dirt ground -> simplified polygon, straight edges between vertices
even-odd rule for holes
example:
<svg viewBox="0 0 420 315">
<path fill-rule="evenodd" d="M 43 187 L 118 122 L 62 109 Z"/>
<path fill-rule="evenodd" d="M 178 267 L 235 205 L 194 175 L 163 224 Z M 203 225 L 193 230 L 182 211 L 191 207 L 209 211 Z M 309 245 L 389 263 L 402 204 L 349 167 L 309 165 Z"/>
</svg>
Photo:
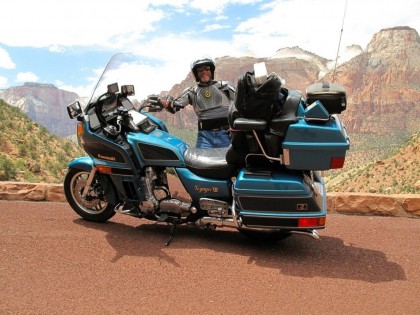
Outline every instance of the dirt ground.
<svg viewBox="0 0 420 315">
<path fill-rule="evenodd" d="M 418 295 L 420 288 L 420 220 L 404 218 L 328 215 L 326 229 L 321 231 L 320 241 L 298 234 L 276 244 L 252 243 L 235 230 L 223 229 L 212 231 L 188 227 L 179 227 L 170 246 L 165 246 L 170 230 L 167 225 L 157 224 L 118 214 L 105 224 L 90 223 L 80 219 L 66 203 L 0 201 L 0 314 L 264 314 L 420 314 L 420 302 Z"/>
</svg>

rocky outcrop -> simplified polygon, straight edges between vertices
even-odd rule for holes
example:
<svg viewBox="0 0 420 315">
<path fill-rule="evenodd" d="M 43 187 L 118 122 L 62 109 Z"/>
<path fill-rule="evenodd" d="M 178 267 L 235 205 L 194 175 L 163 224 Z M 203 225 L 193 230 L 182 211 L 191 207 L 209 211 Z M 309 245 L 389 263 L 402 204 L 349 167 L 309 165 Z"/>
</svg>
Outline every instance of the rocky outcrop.
<svg viewBox="0 0 420 315">
<path fill-rule="evenodd" d="M 15 200 L 38 201 L 63 202 L 66 201 L 62 184 L 33 183 L 17 182 L 9 182 L 0 182 L 0 199 L 5 200 Z"/>
<path fill-rule="evenodd" d="M 375 34 L 364 52 L 359 46 L 355 45 L 346 48 L 338 58 L 337 67 L 334 71 L 335 61 L 325 59 L 296 47 L 279 49 L 271 58 L 260 58 L 248 56 L 239 58 L 226 56 L 216 59 L 216 79 L 229 81 L 235 87 L 239 77 L 247 71 L 252 71 L 254 63 L 265 62 L 268 72 L 275 72 L 285 79 L 286 83 L 285 88 L 301 90 L 304 96 L 307 86 L 318 81 L 332 81 L 341 83 L 345 88 L 348 98 L 347 110 L 341 115 L 343 122 L 346 126 L 349 133 L 375 134 L 386 135 L 409 135 L 418 130 L 418 118 L 420 114 L 420 91 L 418 87 L 420 83 L 420 44 L 419 35 L 416 30 L 409 27 L 396 27 L 382 30 Z M 161 118 L 180 128 L 190 127 L 194 128 L 196 124 L 196 118 L 192 109 L 181 111 L 175 115 L 162 114 Z M 173 86 L 169 93 L 173 96 L 180 95 L 185 88 L 194 84 L 193 76 L 189 73 L 184 81 Z"/>
<path fill-rule="evenodd" d="M 359 194 L 357 193 L 328 193 L 327 198 L 327 208 L 330 213 L 356 214 L 361 215 L 373 215 L 420 218 L 420 194 L 406 195 Z M 0 182 L 0 199 L 5 200 L 47 201 L 50 202 L 65 202 L 66 200 L 64 195 L 63 186 L 59 184 Z M 180 196 L 185 192 L 180 191 Z"/>
<path fill-rule="evenodd" d="M 0 97 L 7 103 L 19 108 L 27 117 L 41 125 L 45 126 L 52 134 L 64 137 L 75 134 L 76 126 L 76 122 L 69 119 L 66 107 L 71 103 L 80 98 L 76 93 L 59 89 L 51 84 L 26 83 L 22 86 L 12 87 L 0 92 Z"/>
<path fill-rule="evenodd" d="M 420 114 L 420 91 L 419 87 L 420 81 L 420 38 L 416 30 L 408 27 L 398 27 L 382 30 L 375 34 L 364 52 L 337 68 L 334 79 L 331 73 L 325 77 L 326 81 L 336 80 L 345 86 L 348 97 L 348 108 L 341 116 L 349 133 L 356 133 L 388 135 L 411 134 L 418 130 L 418 118 Z"/>
<path fill-rule="evenodd" d="M 384 194 L 362 193 L 328 193 L 327 208 L 329 212 L 352 214 L 377 215 L 391 216 L 420 217 L 420 194 L 382 195 Z"/>
<path fill-rule="evenodd" d="M 253 63 L 265 62 L 268 72 L 275 72 L 286 80 L 285 88 L 301 90 L 304 96 L 307 85 L 323 80 L 339 82 L 345 87 L 348 97 L 347 110 L 341 115 L 349 133 L 357 133 L 391 135 L 409 135 L 418 130 L 418 118 L 420 114 L 420 89 L 420 44 L 419 35 L 416 30 L 409 27 L 396 27 L 382 30 L 375 34 L 365 50 L 356 45 L 347 47 L 339 56 L 336 69 L 334 72 L 335 60 L 328 60 L 298 47 L 281 48 L 271 57 L 244 56 L 240 57 L 223 56 L 216 59 L 216 79 L 228 81 L 235 87 L 239 77 L 247 71 L 253 71 Z M 75 133 L 75 122 L 68 119 L 65 107 L 79 97 L 74 93 L 61 90 L 50 84 L 27 83 L 23 86 L 10 88 L 0 92 L 0 97 L 10 104 L 18 107 L 36 122 L 47 127 L 50 132 L 60 136 L 66 136 Z M 158 117 L 179 129 L 196 128 L 197 117 L 191 107 L 173 115 L 165 112 L 157 114 Z M 168 93 L 174 97 L 180 95 L 185 88 L 194 84 L 193 77 L 186 68 L 187 77 L 181 82 L 174 85 Z"/>
</svg>

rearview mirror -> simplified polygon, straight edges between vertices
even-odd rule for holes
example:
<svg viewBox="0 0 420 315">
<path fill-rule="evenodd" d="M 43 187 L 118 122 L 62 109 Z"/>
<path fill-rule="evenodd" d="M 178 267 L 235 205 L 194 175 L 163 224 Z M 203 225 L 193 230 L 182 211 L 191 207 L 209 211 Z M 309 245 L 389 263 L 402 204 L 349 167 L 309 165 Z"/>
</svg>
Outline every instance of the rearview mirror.
<svg viewBox="0 0 420 315">
<path fill-rule="evenodd" d="M 128 96 L 131 96 L 135 94 L 134 85 L 124 85 L 122 86 L 121 87 L 121 94 Z"/>
<path fill-rule="evenodd" d="M 108 94 L 114 94 L 118 92 L 119 90 L 119 88 L 118 83 L 112 83 L 114 84 L 110 84 L 107 86 L 107 90 Z"/>
<path fill-rule="evenodd" d="M 76 101 L 67 106 L 68 116 L 69 114 L 70 119 L 72 119 L 76 118 L 80 116 L 82 112 L 82 109 L 80 104 L 79 101 Z"/>
</svg>

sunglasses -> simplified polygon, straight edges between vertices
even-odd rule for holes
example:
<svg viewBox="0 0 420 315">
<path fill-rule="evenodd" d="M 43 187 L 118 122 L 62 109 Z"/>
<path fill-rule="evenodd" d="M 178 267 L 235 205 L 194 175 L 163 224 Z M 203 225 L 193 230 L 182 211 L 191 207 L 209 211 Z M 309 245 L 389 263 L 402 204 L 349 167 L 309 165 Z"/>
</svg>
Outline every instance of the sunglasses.
<svg viewBox="0 0 420 315">
<path fill-rule="evenodd" d="M 211 70 L 210 67 L 199 67 L 197 70 L 198 72 L 209 71 Z"/>
</svg>

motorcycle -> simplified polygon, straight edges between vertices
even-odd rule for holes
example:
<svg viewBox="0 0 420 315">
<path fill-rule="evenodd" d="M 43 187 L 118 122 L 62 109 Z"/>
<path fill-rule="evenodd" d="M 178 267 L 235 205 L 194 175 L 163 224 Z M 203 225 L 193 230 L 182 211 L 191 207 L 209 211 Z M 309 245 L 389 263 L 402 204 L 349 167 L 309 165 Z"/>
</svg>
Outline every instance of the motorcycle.
<svg viewBox="0 0 420 315">
<path fill-rule="evenodd" d="M 349 138 L 338 116 L 346 107 L 346 95 L 341 86 L 333 83 L 317 83 L 308 87 L 306 99 L 298 91 L 284 89 L 280 112 L 270 120 L 236 115 L 231 115 L 232 146 L 228 148 L 202 149 L 191 147 L 184 141 L 169 133 L 164 123 L 153 114 L 163 109 L 157 97 L 152 96 L 142 103 L 139 110 L 134 105 L 134 85 L 127 84 L 125 75 L 130 74 L 128 66 L 133 60 L 132 55 L 118 54 L 111 58 L 97 84 L 91 99 L 83 109 L 78 100 L 66 107 L 70 118 L 77 119 L 77 135 L 79 144 L 89 156 L 76 158 L 69 163 L 64 182 L 64 190 L 67 201 L 74 211 L 84 219 L 96 222 L 105 222 L 117 213 L 168 224 L 172 226 L 168 246 L 178 224 L 184 224 L 204 228 L 233 228 L 250 238 L 262 241 L 279 241 L 293 234 L 303 234 L 319 239 L 318 229 L 325 229 L 327 211 L 326 194 L 322 171 L 343 167 L 346 153 L 349 148 Z M 189 199 L 178 197 L 171 192 L 168 178 L 170 169 L 174 171 L 175 175 L 189 194 Z M 255 91 L 263 87 L 269 76 L 255 73 L 248 73 Z M 231 154 L 240 142 L 247 142 L 247 150 L 239 150 L 239 154 Z M 238 98 L 246 95 L 242 91 L 237 91 Z M 236 160 L 232 156 L 244 157 Z"/>
</svg>

